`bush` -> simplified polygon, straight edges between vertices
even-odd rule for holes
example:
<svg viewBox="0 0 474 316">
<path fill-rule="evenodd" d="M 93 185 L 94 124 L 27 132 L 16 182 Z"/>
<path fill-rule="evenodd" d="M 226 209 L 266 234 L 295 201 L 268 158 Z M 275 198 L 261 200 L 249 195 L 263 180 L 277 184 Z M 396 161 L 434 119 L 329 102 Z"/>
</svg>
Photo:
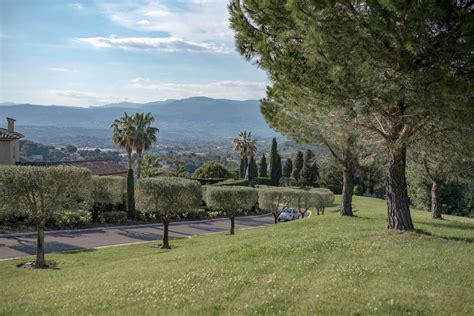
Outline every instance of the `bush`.
<svg viewBox="0 0 474 316">
<path fill-rule="evenodd" d="M 84 210 L 73 211 L 69 210 L 63 210 L 55 213 L 48 223 L 51 226 L 56 227 L 61 229 L 68 228 L 75 228 L 82 227 L 86 225 L 91 222 L 92 218 L 90 211 Z"/>
<path fill-rule="evenodd" d="M 236 187 L 223 187 L 213 186 L 206 189 L 206 196 L 207 206 L 214 211 L 223 211 L 231 221 L 231 225 L 230 234 L 233 235 L 235 230 L 235 216 L 244 211 L 249 211 L 254 208 L 258 201 L 258 191 L 252 188 Z"/>
<path fill-rule="evenodd" d="M 353 194 L 357 196 L 362 196 L 364 192 L 363 187 L 360 185 L 355 185 L 353 190 Z"/>
<path fill-rule="evenodd" d="M 226 179 L 227 178 L 231 178 L 232 176 L 231 172 L 225 168 L 225 167 L 220 164 L 210 161 L 208 161 L 200 167 L 193 173 L 192 178 L 195 179 L 203 179 L 222 178 Z"/>
<path fill-rule="evenodd" d="M 197 181 L 202 185 L 211 185 L 227 180 L 226 178 L 211 178 L 207 179 L 203 178 L 193 178 L 193 180 Z"/>
<path fill-rule="evenodd" d="M 249 186 L 249 181 L 245 179 L 227 179 L 227 180 L 213 184 L 213 186 L 245 186 L 245 187 Z"/>
<path fill-rule="evenodd" d="M 271 179 L 272 178 L 266 177 L 257 177 L 256 180 L 257 185 L 261 185 L 272 186 L 273 184 L 273 183 Z"/>
<path fill-rule="evenodd" d="M 123 195 L 125 191 L 126 185 L 125 178 L 117 176 L 92 176 L 92 196 L 94 203 L 109 204 L 117 204 L 123 202 Z"/>
<path fill-rule="evenodd" d="M 120 211 L 112 211 L 110 212 L 106 212 L 102 214 L 103 220 L 104 218 L 105 223 L 115 224 L 119 224 L 126 223 L 128 218 L 127 213 L 128 212 Z"/>
</svg>

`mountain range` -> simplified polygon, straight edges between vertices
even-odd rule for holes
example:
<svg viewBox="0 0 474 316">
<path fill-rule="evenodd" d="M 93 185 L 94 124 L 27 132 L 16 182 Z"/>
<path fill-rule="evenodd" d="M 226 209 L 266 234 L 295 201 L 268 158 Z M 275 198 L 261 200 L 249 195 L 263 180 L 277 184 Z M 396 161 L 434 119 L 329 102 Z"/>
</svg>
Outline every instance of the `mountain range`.
<svg viewBox="0 0 474 316">
<path fill-rule="evenodd" d="M 84 143 L 85 138 L 94 143 L 94 138 L 104 143 L 110 143 L 111 136 L 110 127 L 111 123 L 125 112 L 130 114 L 138 111 L 143 112 L 151 112 L 155 118 L 155 124 L 160 130 L 160 138 L 170 141 L 188 141 L 192 142 L 200 140 L 219 139 L 233 137 L 243 130 L 252 131 L 255 136 L 264 138 L 280 136 L 269 127 L 260 112 L 259 104 L 257 100 L 240 101 L 224 99 L 215 99 L 204 97 L 192 97 L 187 99 L 159 101 L 147 103 L 134 103 L 124 102 L 84 108 L 53 105 L 15 104 L 3 103 L 0 107 L 0 118 L 11 117 L 16 119 L 17 130 L 25 135 L 26 139 L 60 145 L 67 143 L 74 143 L 83 142 L 82 146 L 93 146 L 93 144 Z M 0 121 L 0 126 L 4 124 Z"/>
</svg>

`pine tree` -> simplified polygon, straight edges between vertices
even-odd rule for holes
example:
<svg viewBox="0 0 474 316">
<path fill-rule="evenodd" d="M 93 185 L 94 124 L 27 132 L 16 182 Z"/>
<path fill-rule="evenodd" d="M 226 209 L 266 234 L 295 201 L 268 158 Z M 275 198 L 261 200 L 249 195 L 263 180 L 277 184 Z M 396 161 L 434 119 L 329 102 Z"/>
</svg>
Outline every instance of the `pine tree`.
<svg viewBox="0 0 474 316">
<path fill-rule="evenodd" d="M 268 168 L 265 154 L 262 154 L 262 157 L 260 161 L 259 168 L 259 177 L 268 177 L 268 172 L 267 170 Z"/>
<path fill-rule="evenodd" d="M 276 138 L 273 138 L 272 141 L 271 149 L 270 172 L 270 177 L 273 184 L 274 185 L 278 185 L 280 177 L 281 177 L 281 161 L 280 164 L 280 175 L 278 175 L 278 159 L 279 155 L 278 154 L 277 143 Z"/>
<path fill-rule="evenodd" d="M 295 179 L 296 183 L 299 183 L 300 179 L 301 170 L 303 167 L 304 160 L 303 159 L 303 153 L 300 151 L 298 151 L 296 155 L 295 162 L 292 174 L 292 177 Z"/>
<path fill-rule="evenodd" d="M 288 158 L 283 165 L 282 174 L 283 178 L 284 177 L 290 178 L 293 170 L 293 164 L 291 159 L 289 158 Z"/>
<path fill-rule="evenodd" d="M 313 186 L 315 182 L 317 179 L 317 167 L 315 161 L 315 157 L 312 151 L 308 149 L 305 153 L 304 158 L 304 162 L 301 174 L 300 182 L 302 186 Z"/>
</svg>

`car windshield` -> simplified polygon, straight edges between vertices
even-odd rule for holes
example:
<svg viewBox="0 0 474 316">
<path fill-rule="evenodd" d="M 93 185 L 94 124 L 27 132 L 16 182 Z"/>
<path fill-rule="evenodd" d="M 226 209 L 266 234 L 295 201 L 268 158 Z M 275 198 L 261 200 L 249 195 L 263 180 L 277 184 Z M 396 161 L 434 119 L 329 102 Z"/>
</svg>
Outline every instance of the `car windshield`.
<svg viewBox="0 0 474 316">
<path fill-rule="evenodd" d="M 292 213 L 292 210 L 290 209 L 283 211 L 283 213 Z"/>
</svg>

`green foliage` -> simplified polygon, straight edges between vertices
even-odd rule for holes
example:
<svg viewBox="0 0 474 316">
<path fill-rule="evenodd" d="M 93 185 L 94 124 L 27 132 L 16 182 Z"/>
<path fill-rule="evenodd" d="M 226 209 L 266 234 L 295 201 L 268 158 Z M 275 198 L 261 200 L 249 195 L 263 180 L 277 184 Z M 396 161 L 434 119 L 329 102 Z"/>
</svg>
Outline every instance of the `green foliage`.
<svg viewBox="0 0 474 316">
<path fill-rule="evenodd" d="M 282 172 L 282 176 L 288 178 L 290 178 L 293 170 L 293 164 L 291 159 L 289 158 L 287 159 L 286 159 L 283 165 Z"/>
<path fill-rule="evenodd" d="M 265 188 L 258 189 L 258 202 L 259 208 L 268 211 L 272 213 L 274 217 L 276 224 L 278 217 L 285 207 L 288 207 L 292 200 L 293 196 L 292 189 L 288 189 L 275 187 L 269 187 Z"/>
<path fill-rule="evenodd" d="M 260 177 L 256 178 L 256 184 L 261 185 L 271 186 L 273 184 L 271 178 L 265 177 Z"/>
<path fill-rule="evenodd" d="M 213 210 L 224 211 L 227 217 L 233 217 L 244 211 L 250 210 L 258 203 L 258 191 L 252 188 L 236 187 L 208 187 L 206 193 L 206 202 L 208 207 Z"/>
<path fill-rule="evenodd" d="M 109 211 L 111 212 L 106 212 L 102 214 L 103 219 L 105 223 L 115 224 L 119 224 L 126 223 L 128 217 L 126 212 L 122 211 Z"/>
<path fill-rule="evenodd" d="M 308 149 L 305 153 L 303 167 L 301 171 L 301 174 L 299 183 L 303 186 L 314 186 L 319 176 L 319 173 L 315 158 L 315 157 L 312 151 Z"/>
<path fill-rule="evenodd" d="M 123 199 L 123 195 L 125 191 L 125 178 L 117 176 L 92 176 L 92 198 L 94 203 L 111 204 L 117 204 L 122 203 Z"/>
<path fill-rule="evenodd" d="M 162 174 L 162 170 L 160 170 L 158 162 L 158 156 L 150 154 L 146 154 L 148 155 L 144 155 L 141 159 L 141 177 L 154 177 L 158 176 Z"/>
<path fill-rule="evenodd" d="M 210 161 L 208 161 L 196 170 L 192 176 L 193 179 L 199 178 L 203 179 L 222 178 L 229 178 L 232 176 L 230 172 L 223 166 L 220 164 Z"/>
<path fill-rule="evenodd" d="M 142 212 L 153 212 L 163 220 L 168 221 L 172 218 L 184 212 L 189 212 L 198 208 L 202 200 L 201 191 L 201 184 L 197 181 L 174 177 L 159 177 L 157 178 L 148 178 L 140 180 L 137 189 L 137 203 L 138 209 Z"/>
<path fill-rule="evenodd" d="M 77 228 L 82 227 L 86 225 L 92 221 L 92 217 L 90 212 L 86 210 L 62 210 L 57 212 L 52 216 L 48 222 L 48 226 L 56 227 L 61 229 L 68 228 Z"/>
<path fill-rule="evenodd" d="M 304 163 L 303 152 L 299 151 L 298 151 L 296 155 L 294 167 L 292 174 L 292 177 L 296 180 L 297 184 L 300 180 L 300 176 L 302 168 Z"/>
<path fill-rule="evenodd" d="M 134 219 L 136 215 L 135 202 L 135 189 L 134 178 L 133 169 L 128 169 L 127 178 L 127 194 L 126 205 L 128 217 L 130 219 Z"/>
<path fill-rule="evenodd" d="M 249 181 L 245 179 L 226 179 L 226 180 L 213 184 L 213 186 L 247 186 L 249 185 Z"/>
<path fill-rule="evenodd" d="M 0 166 L 0 204 L 6 209 L 15 210 L 28 216 L 29 220 L 36 225 L 44 223 L 57 212 L 65 210 L 77 211 L 83 209 L 89 209 L 92 203 L 91 194 L 91 173 L 88 169 L 60 166 L 54 167 L 10 166 Z"/>
<path fill-rule="evenodd" d="M 297 186 L 297 183 L 295 179 L 286 177 L 282 177 L 281 179 L 280 177 L 279 186 L 282 187 L 292 187 Z"/>
<path fill-rule="evenodd" d="M 250 157 L 255 155 L 256 151 L 257 151 L 256 140 L 252 138 L 252 133 L 247 131 L 243 131 L 239 133 L 239 137 L 233 140 L 233 146 L 234 151 L 238 152 L 241 160 L 240 167 L 240 177 L 245 178 L 247 173 L 249 160 Z"/>
<path fill-rule="evenodd" d="M 250 159 L 248 169 L 248 178 L 249 182 L 251 182 L 255 180 L 258 176 L 258 169 L 254 156 L 251 156 Z"/>
<path fill-rule="evenodd" d="M 268 176 L 268 168 L 265 154 L 262 154 L 262 158 L 260 159 L 259 168 L 259 177 L 262 178 L 267 178 Z"/>
<path fill-rule="evenodd" d="M 360 185 L 355 185 L 353 190 L 353 194 L 357 196 L 362 196 L 364 192 L 364 190 L 362 186 Z"/>
<path fill-rule="evenodd" d="M 273 185 L 278 185 L 280 177 L 281 179 L 282 173 L 281 159 L 278 154 L 277 143 L 276 138 L 273 138 L 272 141 L 270 157 L 271 157 L 270 164 L 270 178 L 272 179 Z"/>
</svg>

